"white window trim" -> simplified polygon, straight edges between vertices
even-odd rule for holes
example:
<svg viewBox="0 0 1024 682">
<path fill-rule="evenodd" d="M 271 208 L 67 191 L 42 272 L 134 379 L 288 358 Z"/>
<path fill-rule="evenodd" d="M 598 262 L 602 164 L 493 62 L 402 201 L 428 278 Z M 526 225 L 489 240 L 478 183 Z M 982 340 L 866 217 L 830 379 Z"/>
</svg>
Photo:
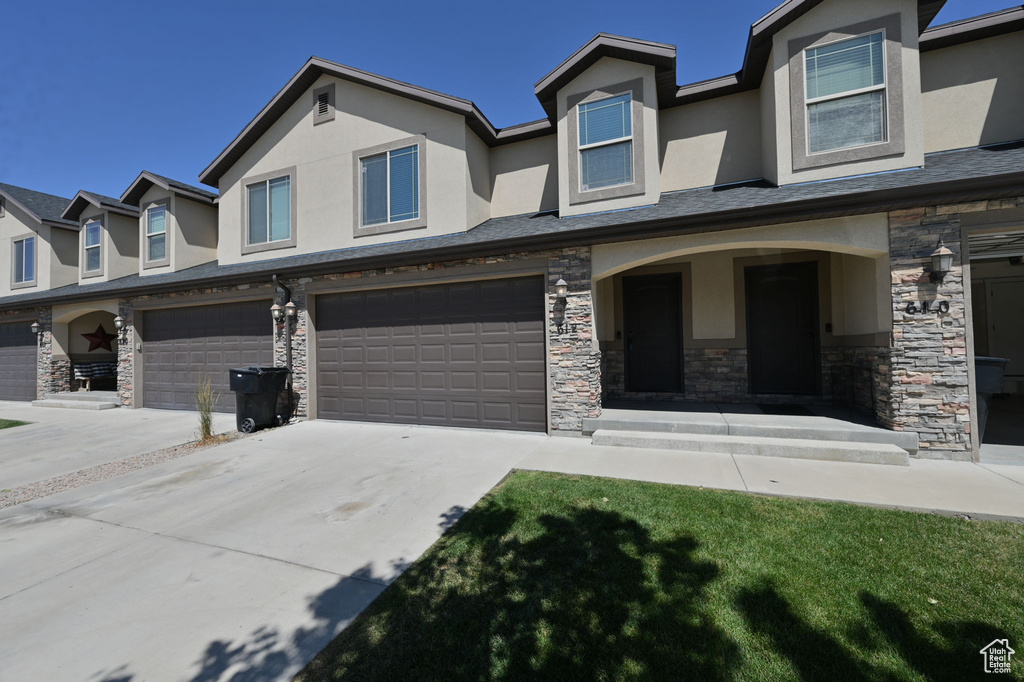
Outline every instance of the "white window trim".
<svg viewBox="0 0 1024 682">
<path fill-rule="evenodd" d="M 890 110 L 888 92 L 889 87 L 888 78 L 888 52 L 886 38 L 886 32 L 884 28 L 853 36 L 845 37 L 815 45 L 804 49 L 801 57 L 806 65 L 806 58 L 809 51 L 852 40 L 877 34 L 881 35 L 882 57 L 882 71 L 884 82 L 881 84 L 814 98 L 807 98 L 808 87 L 806 66 L 804 70 L 804 102 L 805 113 L 804 117 L 806 129 L 805 138 L 805 152 L 808 157 L 888 144 L 889 140 L 890 120 Z M 848 98 L 876 91 L 883 91 L 883 109 L 884 113 L 883 130 L 883 136 L 880 141 L 813 152 L 810 150 L 811 138 L 811 130 L 810 107 L 815 104 Z"/>
<path fill-rule="evenodd" d="M 93 275 L 101 273 L 103 268 L 102 243 L 103 239 L 103 221 L 99 218 L 87 219 L 83 225 L 83 260 L 82 267 L 83 273 Z M 99 254 L 99 264 L 97 268 L 93 269 L 88 269 L 88 257 L 90 249 L 96 249 Z M 96 245 L 88 245 L 88 232 L 89 226 L 94 224 L 98 227 L 98 240 Z"/>
<path fill-rule="evenodd" d="M 37 278 L 37 274 L 36 270 L 38 246 L 37 244 L 36 235 L 25 235 L 12 239 L 12 258 L 11 281 L 12 288 L 18 288 L 31 286 L 35 285 Z M 31 263 L 32 269 L 32 278 L 19 280 L 16 278 L 17 254 L 17 244 L 23 244 L 31 239 L 33 243 L 33 251 Z M 29 263 L 25 256 L 25 251 L 23 246 L 21 263 L 23 274 L 26 270 L 26 267 Z"/>
<path fill-rule="evenodd" d="M 297 243 L 298 224 L 297 217 L 297 178 L 296 167 L 292 166 L 274 171 L 242 179 L 239 183 L 242 189 L 240 193 L 241 209 L 241 254 L 245 255 L 264 251 L 295 247 Z M 269 181 L 285 177 L 289 178 L 290 202 L 290 236 L 285 239 L 269 240 L 270 221 L 269 204 L 270 198 Z M 252 243 L 249 240 L 249 188 L 261 184 L 267 185 L 267 233 L 268 241 Z"/>
<path fill-rule="evenodd" d="M 265 229 L 266 239 L 255 242 L 249 242 L 249 245 L 260 245 L 286 241 L 290 240 L 292 231 L 291 220 L 289 217 L 289 233 L 287 237 L 276 239 L 271 239 L 271 200 L 270 183 L 279 180 L 287 178 L 289 182 L 289 194 L 291 189 L 291 177 L 288 175 L 282 175 L 262 181 L 246 184 L 247 200 L 251 188 L 261 185 L 266 186 L 266 216 Z M 247 235 L 250 235 L 249 224 L 247 219 Z"/>
<path fill-rule="evenodd" d="M 630 157 L 630 181 L 592 189 L 583 185 L 583 152 L 592 149 L 627 142 L 634 142 L 634 136 L 635 126 L 632 120 L 633 90 L 624 90 L 599 99 L 582 102 L 576 105 L 575 112 L 576 120 L 578 125 L 581 108 L 585 105 L 593 104 L 625 95 L 630 95 L 629 107 L 630 121 L 630 135 L 614 139 L 584 145 L 578 142 L 583 129 L 578 128 L 576 138 L 578 161 L 578 180 L 577 185 L 580 193 L 630 186 L 636 182 L 635 145 L 631 148 Z"/>
<path fill-rule="evenodd" d="M 357 150 L 352 153 L 353 193 L 353 237 L 360 237 L 423 228 L 427 227 L 427 210 L 428 206 L 427 185 L 427 177 L 428 169 L 426 136 L 422 134 L 367 148 Z M 391 221 L 390 162 L 390 153 L 413 146 L 417 147 L 418 181 L 418 217 Z M 370 225 L 363 225 L 363 179 L 362 164 L 363 160 L 380 155 L 388 153 L 388 222 L 375 223 Z"/>
<path fill-rule="evenodd" d="M 386 221 L 369 224 L 363 223 L 364 214 L 360 205 L 360 227 L 364 228 L 398 224 L 419 219 L 421 197 L 417 192 L 416 216 L 392 221 L 391 164 L 391 157 L 393 153 L 416 147 L 417 183 L 419 178 L 420 168 L 420 145 L 417 143 L 378 153 L 359 157 L 360 167 L 359 179 L 360 189 L 360 197 L 363 197 L 363 179 L 365 174 L 363 170 L 363 164 L 366 160 L 382 156 L 386 157 L 387 165 L 386 180 L 387 210 L 388 217 Z"/>
<path fill-rule="evenodd" d="M 145 243 L 145 262 L 149 264 L 163 264 L 169 261 L 169 245 L 167 224 L 170 213 L 168 205 L 164 203 L 155 203 L 145 209 L 145 231 L 144 235 Z M 150 232 L 149 228 L 150 224 L 150 212 L 158 208 L 163 210 L 164 214 L 164 229 L 160 232 Z M 164 244 L 165 252 L 163 257 L 156 259 L 152 258 L 151 249 L 151 237 L 163 235 L 165 236 Z"/>
</svg>

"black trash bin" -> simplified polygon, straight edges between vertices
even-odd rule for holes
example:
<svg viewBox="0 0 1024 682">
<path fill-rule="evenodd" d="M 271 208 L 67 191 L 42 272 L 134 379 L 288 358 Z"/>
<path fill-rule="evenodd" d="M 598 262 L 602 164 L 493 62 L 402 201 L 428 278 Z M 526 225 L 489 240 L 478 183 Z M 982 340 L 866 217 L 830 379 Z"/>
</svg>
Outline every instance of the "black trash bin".
<svg viewBox="0 0 1024 682">
<path fill-rule="evenodd" d="M 975 356 L 975 383 L 977 392 L 978 414 L 979 442 L 984 442 L 984 434 L 989 413 L 993 394 L 1002 392 L 1003 379 L 1008 359 L 982 356 Z"/>
<path fill-rule="evenodd" d="M 230 369 L 230 389 L 235 392 L 236 404 L 236 427 L 241 432 L 250 433 L 260 428 L 284 423 L 291 416 L 278 409 L 279 398 L 286 389 L 291 370 L 283 367 L 249 367 Z"/>
</svg>

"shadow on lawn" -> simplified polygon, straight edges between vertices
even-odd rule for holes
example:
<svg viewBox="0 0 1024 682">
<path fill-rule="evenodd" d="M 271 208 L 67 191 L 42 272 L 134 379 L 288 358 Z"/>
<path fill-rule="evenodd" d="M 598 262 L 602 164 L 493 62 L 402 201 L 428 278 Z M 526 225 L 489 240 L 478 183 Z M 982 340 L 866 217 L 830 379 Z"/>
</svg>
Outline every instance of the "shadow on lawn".
<svg viewBox="0 0 1024 682">
<path fill-rule="evenodd" d="M 516 516 L 511 510 L 484 506 L 467 515 L 445 538 L 445 549 L 466 547 L 465 551 L 434 553 L 434 560 L 416 564 L 350 628 L 303 672 L 307 680 L 334 679 L 342 670 L 354 679 L 522 679 L 692 678 L 711 681 L 730 679 L 730 668 L 738 662 L 738 648 L 703 610 L 704 592 L 719 572 L 715 564 L 693 557 L 698 544 L 689 537 L 655 540 L 642 525 L 615 512 L 591 508 L 576 509 L 563 516 L 541 516 L 541 532 L 525 539 L 515 533 Z"/>
<path fill-rule="evenodd" d="M 868 618 L 851 629 L 850 639 L 859 651 L 852 650 L 833 636 L 814 627 L 801 619 L 786 599 L 770 584 L 755 589 L 744 589 L 736 599 L 737 605 L 753 631 L 770 639 L 776 651 L 786 658 L 797 672 L 800 680 L 881 680 L 910 678 L 910 670 L 929 680 L 963 680 L 976 678 L 982 669 L 979 647 L 1006 634 L 988 624 L 974 622 L 950 622 L 937 624 L 931 637 L 912 623 L 908 613 L 897 605 L 864 591 L 859 594 Z M 899 678 L 871 663 L 869 653 L 885 648 L 902 661 Z"/>
</svg>

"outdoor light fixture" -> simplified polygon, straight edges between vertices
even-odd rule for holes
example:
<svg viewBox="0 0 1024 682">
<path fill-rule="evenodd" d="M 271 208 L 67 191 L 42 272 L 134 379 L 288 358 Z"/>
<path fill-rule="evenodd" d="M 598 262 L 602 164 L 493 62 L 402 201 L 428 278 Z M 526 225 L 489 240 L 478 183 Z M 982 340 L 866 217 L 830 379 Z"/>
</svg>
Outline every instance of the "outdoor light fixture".
<svg viewBox="0 0 1024 682">
<path fill-rule="evenodd" d="M 953 252 L 944 246 L 940 237 L 936 249 L 930 254 L 931 262 L 931 266 L 930 281 L 935 283 L 942 282 L 944 278 L 952 268 Z"/>
<path fill-rule="evenodd" d="M 118 335 L 120 341 L 123 342 L 127 339 L 127 331 L 125 321 L 122 317 L 118 316 L 114 318 L 114 325 Z"/>
<path fill-rule="evenodd" d="M 297 308 L 295 304 L 290 300 L 284 305 L 284 312 L 287 319 L 290 322 L 294 321 L 297 314 Z"/>
<path fill-rule="evenodd" d="M 284 313 L 282 308 L 278 303 L 274 303 L 270 310 L 273 318 L 276 322 L 280 322 Z"/>
<path fill-rule="evenodd" d="M 557 334 L 563 334 L 568 325 L 571 331 L 575 331 L 576 324 L 565 325 L 565 313 L 567 306 L 568 285 L 565 280 L 560 278 L 555 285 L 555 292 L 556 300 L 551 311 L 551 318 L 555 325 Z"/>
<path fill-rule="evenodd" d="M 41 327 L 38 322 L 39 321 L 36 321 L 31 324 L 31 328 L 32 332 L 38 336 L 40 333 L 42 328 Z"/>
</svg>

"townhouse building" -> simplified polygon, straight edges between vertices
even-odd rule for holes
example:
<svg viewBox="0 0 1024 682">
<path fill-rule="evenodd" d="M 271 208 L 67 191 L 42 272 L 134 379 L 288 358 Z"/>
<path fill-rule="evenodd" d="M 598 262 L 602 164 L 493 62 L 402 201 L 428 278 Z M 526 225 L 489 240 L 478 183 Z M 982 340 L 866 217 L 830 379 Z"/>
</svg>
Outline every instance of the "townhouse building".
<svg viewBox="0 0 1024 682">
<path fill-rule="evenodd" d="M 224 410 L 233 410 L 227 368 L 284 363 L 289 337 L 296 411 L 302 417 L 577 433 L 609 403 L 661 401 L 806 405 L 842 403 L 868 410 L 880 427 L 917 434 L 922 456 L 970 459 L 979 449 L 975 355 L 1009 356 L 1005 391 L 1024 391 L 1020 296 L 1024 291 L 1024 7 L 929 28 L 943 0 L 789 0 L 752 24 L 741 71 L 714 80 L 679 85 L 673 45 L 599 33 L 534 86 L 546 118 L 498 130 L 472 102 L 313 56 L 198 177 L 212 191 L 144 171 L 118 199 L 82 190 L 71 201 L 0 183 L 0 267 L 12 267 L 0 281 L 0 399 L 29 400 L 74 389 L 74 365 L 102 355 L 117 361 L 115 386 L 123 407 L 192 408 L 197 380 L 210 376 Z M 100 328 L 115 336 L 113 347 L 82 348 L 83 335 Z M 278 320 L 270 310 L 291 303 Z"/>
</svg>

